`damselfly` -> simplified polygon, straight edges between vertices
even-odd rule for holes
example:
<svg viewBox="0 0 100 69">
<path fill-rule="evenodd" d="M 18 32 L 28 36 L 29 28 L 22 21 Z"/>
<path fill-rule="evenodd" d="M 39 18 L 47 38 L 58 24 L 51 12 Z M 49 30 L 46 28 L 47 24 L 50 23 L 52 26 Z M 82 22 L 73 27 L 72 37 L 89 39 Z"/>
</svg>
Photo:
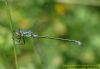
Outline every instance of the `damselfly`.
<svg viewBox="0 0 100 69">
<path fill-rule="evenodd" d="M 22 30 L 16 30 L 15 32 L 16 38 L 19 43 L 16 45 L 21 45 L 25 44 L 25 40 L 24 37 L 30 37 L 34 39 L 35 38 L 44 38 L 51 39 L 60 40 L 72 42 L 79 44 L 77 45 L 82 45 L 82 43 L 80 41 L 68 39 L 58 38 L 45 36 L 40 36 L 35 34 L 30 30 L 26 31 Z M 35 46 L 40 57 L 42 64 L 48 64 L 46 63 L 45 62 L 44 57 L 46 60 L 46 57 L 44 53 L 44 50 L 40 47 L 42 46 L 37 45 Z"/>
<path fill-rule="evenodd" d="M 19 43 L 22 39 L 23 40 L 23 44 L 25 44 L 25 40 L 24 37 L 28 37 L 37 38 L 43 38 L 50 39 L 61 40 L 71 42 L 77 43 L 78 45 L 82 45 L 82 43 L 80 41 L 68 39 L 58 38 L 45 36 L 40 36 L 35 34 L 30 30 L 26 31 L 22 30 L 16 30 L 15 32 L 16 38 L 18 41 Z"/>
</svg>

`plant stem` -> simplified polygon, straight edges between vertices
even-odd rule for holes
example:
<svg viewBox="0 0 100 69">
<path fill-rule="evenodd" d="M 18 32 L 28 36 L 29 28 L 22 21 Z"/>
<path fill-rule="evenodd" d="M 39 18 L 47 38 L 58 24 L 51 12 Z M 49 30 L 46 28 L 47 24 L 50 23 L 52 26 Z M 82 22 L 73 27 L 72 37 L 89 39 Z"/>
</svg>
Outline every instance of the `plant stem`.
<svg viewBox="0 0 100 69">
<path fill-rule="evenodd" d="M 18 69 L 17 57 L 16 48 L 15 40 L 13 30 L 13 21 L 11 15 L 10 9 L 8 3 L 8 2 L 9 1 L 5 0 L 5 3 L 6 7 L 9 20 L 10 27 L 12 34 L 12 38 L 14 46 L 13 47 L 14 56 L 15 64 L 15 69 Z"/>
</svg>

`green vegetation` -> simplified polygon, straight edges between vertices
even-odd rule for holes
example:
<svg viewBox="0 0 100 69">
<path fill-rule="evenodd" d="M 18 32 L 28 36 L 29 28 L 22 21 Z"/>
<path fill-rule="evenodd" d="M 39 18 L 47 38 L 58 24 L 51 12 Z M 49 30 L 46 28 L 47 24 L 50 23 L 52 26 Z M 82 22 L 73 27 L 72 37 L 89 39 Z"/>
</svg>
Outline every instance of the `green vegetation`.
<svg viewBox="0 0 100 69">
<path fill-rule="evenodd" d="M 100 65 L 100 40 L 100 31 L 99 33 L 100 27 L 100 6 L 76 4 L 71 4 L 58 2 L 58 0 L 8 0 L 8 4 L 10 4 L 6 6 L 5 2 L 7 2 L 4 0 L 0 0 L 0 69 L 70 69 L 71 66 L 67 66 L 69 65 Z M 82 46 L 78 46 L 77 44 L 70 42 L 57 40 L 45 39 L 33 39 L 29 37 L 25 37 L 25 44 L 23 45 L 15 45 L 13 44 L 12 35 L 10 24 L 10 19 L 7 8 L 10 8 L 10 13 L 12 18 L 12 22 L 13 30 L 21 29 L 24 30 L 31 30 L 36 34 L 40 35 L 44 35 L 53 37 L 57 37 L 71 39 L 77 40 L 81 41 L 83 45 Z M 43 49 L 39 52 L 42 54 L 37 53 L 39 49 Z M 84 67 L 85 68 L 89 66 L 78 66 L 80 67 Z M 76 67 L 74 66 L 71 67 L 73 68 L 72 69 Z M 14 46 L 15 48 L 15 54 L 14 51 Z M 15 58 L 16 55 L 16 60 Z M 17 60 L 17 64 L 16 62 Z"/>
</svg>

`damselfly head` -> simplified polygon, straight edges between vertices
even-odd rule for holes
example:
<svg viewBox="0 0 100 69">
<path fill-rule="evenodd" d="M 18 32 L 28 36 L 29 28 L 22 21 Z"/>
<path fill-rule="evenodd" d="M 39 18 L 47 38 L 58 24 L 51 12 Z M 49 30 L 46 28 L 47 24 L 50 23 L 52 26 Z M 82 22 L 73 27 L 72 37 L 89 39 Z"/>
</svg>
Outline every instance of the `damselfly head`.
<svg viewBox="0 0 100 69">
<path fill-rule="evenodd" d="M 16 45 L 24 45 L 25 43 L 24 36 L 23 38 L 22 33 L 20 29 L 17 29 L 15 32 L 15 36 L 14 34 L 15 38 L 15 41 Z"/>
</svg>

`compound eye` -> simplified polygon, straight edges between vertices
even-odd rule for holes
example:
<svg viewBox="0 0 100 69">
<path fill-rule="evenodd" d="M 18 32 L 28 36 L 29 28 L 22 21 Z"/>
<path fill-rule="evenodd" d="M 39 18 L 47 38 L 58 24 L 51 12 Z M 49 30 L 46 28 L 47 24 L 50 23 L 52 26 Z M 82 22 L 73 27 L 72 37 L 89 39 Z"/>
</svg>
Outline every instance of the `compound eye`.
<svg viewBox="0 0 100 69">
<path fill-rule="evenodd" d="M 15 34 L 17 35 L 21 35 L 20 32 L 16 32 Z"/>
</svg>

